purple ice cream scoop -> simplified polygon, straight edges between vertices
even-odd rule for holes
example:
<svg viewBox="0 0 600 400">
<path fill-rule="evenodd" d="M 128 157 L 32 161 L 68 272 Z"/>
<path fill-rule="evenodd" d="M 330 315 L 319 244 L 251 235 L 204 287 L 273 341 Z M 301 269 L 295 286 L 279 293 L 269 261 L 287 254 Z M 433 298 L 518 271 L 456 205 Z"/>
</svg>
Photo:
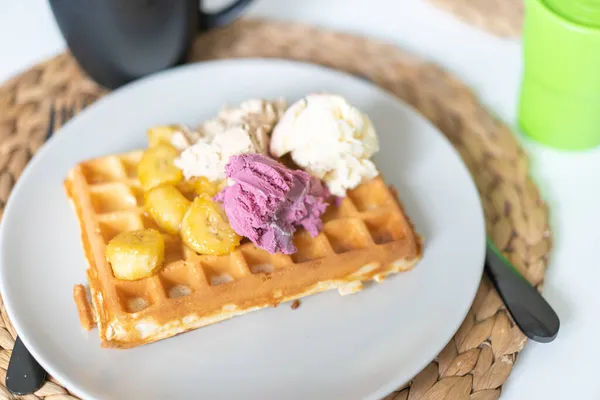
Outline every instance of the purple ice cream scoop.
<svg viewBox="0 0 600 400">
<path fill-rule="evenodd" d="M 217 194 L 215 199 L 222 203 L 232 228 L 240 235 L 248 238 L 257 246 L 273 254 L 279 252 L 289 255 L 297 251 L 293 241 L 293 235 L 297 228 L 304 228 L 314 237 L 323 229 L 321 218 L 328 205 L 326 201 L 330 194 L 321 181 L 301 170 L 292 170 L 271 158 L 258 154 L 242 154 L 231 157 L 225 168 L 226 177 L 234 181 L 233 185 L 227 187 Z"/>
</svg>

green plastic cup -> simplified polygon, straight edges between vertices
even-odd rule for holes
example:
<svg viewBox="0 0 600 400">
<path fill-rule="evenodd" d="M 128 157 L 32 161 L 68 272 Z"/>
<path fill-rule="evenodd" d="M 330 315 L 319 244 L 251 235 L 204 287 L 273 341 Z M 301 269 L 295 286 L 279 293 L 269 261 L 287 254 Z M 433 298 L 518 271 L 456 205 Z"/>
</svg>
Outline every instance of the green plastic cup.
<svg viewBox="0 0 600 400">
<path fill-rule="evenodd" d="M 519 124 L 522 131 L 534 140 L 552 147 L 567 150 L 580 150 L 589 149 L 600 145 L 600 0 L 526 0 L 523 40 L 524 65 L 519 106 Z"/>
</svg>

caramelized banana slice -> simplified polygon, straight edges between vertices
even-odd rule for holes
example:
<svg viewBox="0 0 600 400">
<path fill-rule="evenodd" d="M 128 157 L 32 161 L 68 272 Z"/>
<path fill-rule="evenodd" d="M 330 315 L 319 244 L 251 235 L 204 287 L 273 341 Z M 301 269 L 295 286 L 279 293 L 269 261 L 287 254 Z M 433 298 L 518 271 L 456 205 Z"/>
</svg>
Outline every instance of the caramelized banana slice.
<svg viewBox="0 0 600 400">
<path fill-rule="evenodd" d="M 186 197 L 192 199 L 201 194 L 205 194 L 212 198 L 223 188 L 227 185 L 225 180 L 217 182 L 210 181 L 207 177 L 195 177 L 188 180 L 185 179 L 178 184 L 177 187 Z"/>
<path fill-rule="evenodd" d="M 145 191 L 164 183 L 175 185 L 183 179 L 182 171 L 174 165 L 174 161 L 178 154 L 177 150 L 169 145 L 161 144 L 154 147 L 148 148 L 143 154 L 141 159 L 137 167 L 138 177 Z"/>
<path fill-rule="evenodd" d="M 149 147 L 155 147 L 161 145 L 161 144 L 172 145 L 172 138 L 174 133 L 181 130 L 181 127 L 177 125 L 163 125 L 159 126 L 156 126 L 148 130 L 147 133 Z"/>
<path fill-rule="evenodd" d="M 231 227 L 224 211 L 220 204 L 216 203 L 207 194 L 202 194 L 195 198 L 183 219 L 181 226 L 181 235 L 183 242 L 195 251 L 201 254 L 218 255 L 231 253 L 240 243 L 241 238 Z"/>
<path fill-rule="evenodd" d="M 164 259 L 165 245 L 163 236 L 157 231 L 153 229 L 143 229 L 141 230 L 129 231 L 123 232 L 114 237 L 107 245 L 105 253 L 106 257 L 112 268 L 114 276 L 118 279 L 125 280 L 136 280 L 151 276 L 161 267 Z"/>
<path fill-rule="evenodd" d="M 192 200 L 197 196 L 196 189 L 196 179 L 198 178 L 193 178 L 191 179 L 184 179 L 177 184 L 176 187 L 185 197 L 191 201 Z"/>
<path fill-rule="evenodd" d="M 162 184 L 149 190 L 145 196 L 145 202 L 149 213 L 160 228 L 171 234 L 176 234 L 179 232 L 182 220 L 190 205 L 190 201 L 178 190 L 173 185 Z"/>
<path fill-rule="evenodd" d="M 201 194 L 205 194 L 211 197 L 213 197 L 226 186 L 226 180 L 215 182 L 211 181 L 205 177 L 198 177 L 196 183 L 196 192 L 199 196 Z"/>
</svg>

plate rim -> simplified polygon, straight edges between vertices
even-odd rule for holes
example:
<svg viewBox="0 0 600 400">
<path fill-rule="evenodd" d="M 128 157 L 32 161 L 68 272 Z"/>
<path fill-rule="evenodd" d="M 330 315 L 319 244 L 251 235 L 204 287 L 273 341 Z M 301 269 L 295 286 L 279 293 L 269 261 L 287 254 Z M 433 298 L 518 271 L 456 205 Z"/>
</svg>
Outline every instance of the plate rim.
<svg viewBox="0 0 600 400">
<path fill-rule="evenodd" d="M 473 193 L 477 201 L 478 218 L 482 225 L 481 230 L 484 234 L 480 242 L 481 262 L 476 275 L 478 279 L 468 298 L 470 299 L 464 310 L 460 313 L 461 317 L 452 327 L 450 335 L 441 345 L 427 347 L 432 350 L 422 352 L 421 359 L 426 359 L 421 364 L 416 374 L 420 373 L 443 349 L 454 336 L 464 321 L 474 301 L 484 270 L 485 250 L 485 218 L 481 199 L 475 181 L 458 151 L 443 132 L 417 109 L 389 91 L 364 77 L 318 64 L 275 57 L 245 57 L 208 60 L 181 65 L 168 69 L 156 72 L 122 86 L 106 94 L 76 115 L 47 140 L 31 158 L 15 183 L 8 198 L 0 225 L 0 294 L 5 294 L 7 286 L 4 263 L 4 251 L 7 233 L 5 220 L 13 208 L 17 207 L 14 194 L 19 192 L 21 187 L 35 169 L 40 158 L 60 143 L 60 132 L 71 125 L 73 121 L 90 112 L 116 95 L 136 90 L 138 86 L 146 85 L 153 81 L 184 72 L 220 64 L 244 65 L 255 63 L 280 64 L 304 69 L 308 68 L 339 76 L 370 87 L 392 101 L 398 106 L 405 109 L 422 123 L 427 124 L 444 142 L 458 160 L 462 169 L 466 174 Z M 13 313 L 13 301 L 2 295 L 2 300 L 7 314 L 15 330 L 29 351 L 45 370 L 71 392 L 82 399 L 90 398 L 83 387 L 67 376 L 56 372 L 52 360 L 45 360 L 31 344 L 28 334 L 22 335 L 18 333 L 22 328 L 19 318 Z M 401 374 L 396 374 L 395 378 L 383 386 L 376 388 L 363 399 L 377 400 L 391 393 L 396 389 L 412 379 L 412 377 L 406 379 L 400 378 Z M 422 356 L 426 353 L 427 357 Z"/>
</svg>

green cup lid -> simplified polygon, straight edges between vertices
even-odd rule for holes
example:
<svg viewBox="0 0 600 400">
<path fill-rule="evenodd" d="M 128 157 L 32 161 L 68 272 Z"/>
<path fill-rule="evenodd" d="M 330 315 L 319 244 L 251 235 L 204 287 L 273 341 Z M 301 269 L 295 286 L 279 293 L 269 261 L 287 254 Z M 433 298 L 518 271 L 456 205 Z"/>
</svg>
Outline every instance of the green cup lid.
<svg viewBox="0 0 600 400">
<path fill-rule="evenodd" d="M 545 0 L 545 2 L 550 9 L 564 18 L 581 25 L 592 28 L 600 28 L 600 0 Z"/>
</svg>

